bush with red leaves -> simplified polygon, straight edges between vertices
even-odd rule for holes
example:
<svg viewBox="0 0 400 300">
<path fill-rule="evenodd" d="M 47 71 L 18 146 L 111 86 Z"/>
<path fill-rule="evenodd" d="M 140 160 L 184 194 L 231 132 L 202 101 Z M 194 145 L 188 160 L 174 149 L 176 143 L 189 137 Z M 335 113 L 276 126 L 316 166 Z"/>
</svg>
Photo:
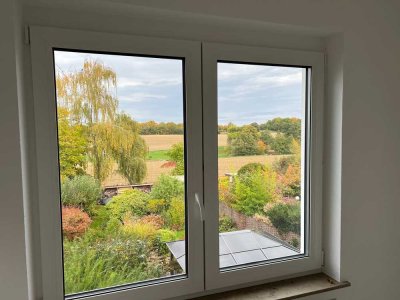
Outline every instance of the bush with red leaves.
<svg viewBox="0 0 400 300">
<path fill-rule="evenodd" d="M 62 228 L 64 236 L 71 240 L 78 236 L 82 236 L 88 228 L 92 221 L 87 213 L 76 207 L 62 207 Z"/>
</svg>

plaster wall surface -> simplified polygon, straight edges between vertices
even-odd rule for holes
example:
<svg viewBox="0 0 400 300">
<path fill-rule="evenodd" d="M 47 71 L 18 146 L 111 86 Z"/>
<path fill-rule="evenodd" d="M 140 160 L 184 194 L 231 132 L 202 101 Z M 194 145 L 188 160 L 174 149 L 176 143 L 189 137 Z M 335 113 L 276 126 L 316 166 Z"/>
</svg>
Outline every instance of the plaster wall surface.
<svg viewBox="0 0 400 300">
<path fill-rule="evenodd" d="M 325 51 L 328 55 L 327 64 L 325 126 L 325 150 L 328 156 L 325 162 L 325 231 L 324 240 L 328 260 L 327 271 L 337 279 L 348 280 L 353 284 L 351 288 L 306 298 L 312 300 L 350 299 L 354 300 L 375 299 L 400 299 L 397 281 L 400 271 L 399 213 L 400 209 L 399 193 L 400 137 L 398 130 L 400 123 L 399 79 L 400 75 L 400 2 L 392 0 L 352 0 L 348 1 L 284 0 L 222 0 L 218 1 L 170 0 L 139 0 L 65 1 L 34 0 L 23 2 L 23 24 L 168 37 L 173 38 L 309 50 Z M 15 239 L 3 252 L 8 256 L 23 254 L 23 229 L 20 222 L 23 215 L 22 203 L 20 150 L 17 99 L 17 77 L 13 76 L 6 79 L 14 94 L 1 96 L 2 105 L 6 100 L 10 111 L 0 110 L 3 133 L 5 123 L 10 142 L 7 146 L 7 160 L 1 164 L 0 176 L 12 182 L 18 192 L 7 199 L 7 207 L 15 212 L 16 219 L 8 216 L 4 219 L 19 223 L 6 238 Z M 15 273 L 22 287 L 18 292 L 26 293 L 26 274 Z M 2 43 L 0 53 L 12 58 L 14 49 L 5 49 Z M 8 30 L 6 40 L 12 42 L 18 35 Z M 29 66 L 29 56 L 27 50 L 21 59 Z M 26 87 L 26 102 L 32 101 L 29 87 Z M 38 200 L 31 194 L 33 210 Z M 7 278 L 1 267 L 0 279 Z M 27 105 L 26 119 L 30 118 L 29 105 Z M 9 65 L 10 71 L 15 73 L 15 66 Z M 37 300 L 40 295 L 40 288 L 35 294 Z M 12 21 L 1 17 L 1 22 Z M 25 299 L 11 296 L 7 299 Z M 11 244 L 15 251 L 10 254 Z M 28 80 L 30 69 L 26 68 Z M 8 16 L 3 9 L 0 13 Z M 11 290 L 9 285 L 4 291 Z"/>
</svg>

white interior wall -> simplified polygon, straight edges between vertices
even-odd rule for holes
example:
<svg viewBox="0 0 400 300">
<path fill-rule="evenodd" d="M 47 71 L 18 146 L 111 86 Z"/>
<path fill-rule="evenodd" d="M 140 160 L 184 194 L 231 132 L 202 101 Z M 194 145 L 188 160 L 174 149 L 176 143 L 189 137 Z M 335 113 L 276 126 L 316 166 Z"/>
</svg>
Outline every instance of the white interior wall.
<svg viewBox="0 0 400 300">
<path fill-rule="evenodd" d="M 70 1 L 66 4 L 58 1 L 34 0 L 24 4 L 23 23 L 70 28 L 173 37 L 178 38 L 280 47 L 298 49 L 323 50 L 326 46 L 328 55 L 327 88 L 327 110 L 325 138 L 325 146 L 331 154 L 325 164 L 325 200 L 329 201 L 325 206 L 325 245 L 334 251 L 328 251 L 326 266 L 331 275 L 351 281 L 352 287 L 344 290 L 311 297 L 308 299 L 399 299 L 400 295 L 397 286 L 397 279 L 400 272 L 400 245 L 398 235 L 400 202 L 397 198 L 400 188 L 398 183 L 399 167 L 400 137 L 398 133 L 400 105 L 398 98 L 398 80 L 400 73 L 400 17 L 400 6 L 396 0 L 339 0 L 335 1 L 291 0 L 224 0 L 216 1 L 172 0 L 168 1 L 152 0 L 100 1 L 88 1 L 79 5 L 79 1 Z M 7 247 L 1 247 L 2 258 L 14 266 L 15 274 L 9 274 L 7 268 L 2 267 L 0 272 L 1 292 L 6 291 L 7 299 L 23 299 L 26 292 L 26 276 L 23 272 L 25 257 L 23 249 L 21 171 L 18 116 L 16 76 L 8 76 L 16 73 L 15 58 L 15 39 L 20 37 L 9 30 L 12 9 L 6 5 L 0 22 L 9 22 L 0 27 L 5 33 L 6 45 L 2 43 L 0 47 L 0 59 L 7 58 L 6 70 L 2 65 L 0 83 L 11 89 L 9 95 L 3 97 L 3 85 L 0 90 L 2 104 L 9 108 L 0 110 L 2 136 L 9 137 L 6 150 L 2 144 L 0 181 L 6 192 L 6 206 L 12 214 L 1 211 L 1 224 L 13 230 L 4 232 L 4 226 L 0 229 L 2 240 L 8 240 Z M 30 96 L 28 87 L 26 91 L 27 111 L 25 118 L 30 123 L 29 108 Z M 17 281 L 20 287 L 14 293 L 11 284 Z M 116 2 L 128 2 L 142 6 L 120 5 Z M 334 218 L 326 217 L 331 211 L 335 212 Z M 329 37 L 334 33 L 340 32 L 340 37 Z M 30 58 L 25 56 L 27 67 Z M 30 71 L 28 67 L 26 71 L 28 78 Z M 341 212 L 341 217 L 335 214 Z"/>
<path fill-rule="evenodd" d="M 323 195 L 324 199 L 323 214 L 323 219 L 324 233 L 323 237 L 324 265 L 324 271 L 329 275 L 339 281 L 341 280 L 341 275 L 340 271 L 341 263 L 341 193 L 342 167 L 341 163 L 342 157 L 342 111 L 343 89 L 343 34 L 337 34 L 326 39 L 326 69 L 325 86 L 324 127 L 325 131 L 324 150 L 324 186 Z"/>
</svg>

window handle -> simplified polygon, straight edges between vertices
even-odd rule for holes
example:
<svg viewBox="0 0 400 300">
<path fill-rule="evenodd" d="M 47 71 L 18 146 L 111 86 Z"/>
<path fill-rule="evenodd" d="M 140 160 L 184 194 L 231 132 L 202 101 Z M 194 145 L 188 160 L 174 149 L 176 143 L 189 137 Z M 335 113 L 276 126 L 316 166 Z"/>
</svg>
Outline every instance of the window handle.
<svg viewBox="0 0 400 300">
<path fill-rule="evenodd" d="M 199 208 L 200 216 L 202 222 L 204 221 L 204 217 L 203 213 L 204 207 L 202 203 L 200 202 L 198 193 L 195 193 L 195 200 Z"/>
</svg>

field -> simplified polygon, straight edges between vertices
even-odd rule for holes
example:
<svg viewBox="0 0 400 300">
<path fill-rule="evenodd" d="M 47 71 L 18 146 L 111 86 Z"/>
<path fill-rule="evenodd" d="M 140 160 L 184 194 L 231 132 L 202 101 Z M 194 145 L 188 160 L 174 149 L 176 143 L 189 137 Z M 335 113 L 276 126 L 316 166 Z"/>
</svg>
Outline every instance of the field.
<svg viewBox="0 0 400 300">
<path fill-rule="evenodd" d="M 142 135 L 142 137 L 145 141 L 148 146 L 150 153 L 151 151 L 162 150 L 168 150 L 171 146 L 172 145 L 183 141 L 183 135 Z"/>
<path fill-rule="evenodd" d="M 168 158 L 167 153 L 168 149 L 174 144 L 182 141 L 184 136 L 178 135 L 147 135 L 142 137 L 145 139 L 149 149 L 147 164 L 147 175 L 143 182 L 146 183 L 154 183 L 160 174 L 167 174 L 171 172 L 171 168 L 163 166 L 167 161 Z M 260 155 L 252 156 L 228 157 L 225 151 L 227 143 L 227 135 L 219 135 L 218 138 L 219 143 L 218 154 L 218 176 L 223 176 L 227 173 L 232 173 L 237 172 L 238 169 L 244 165 L 251 162 L 267 163 L 271 163 L 284 156 L 281 155 Z M 128 183 L 124 178 L 115 171 L 102 183 L 106 186 L 113 185 L 123 185 Z M 113 168 L 116 170 L 117 166 Z"/>
</svg>

